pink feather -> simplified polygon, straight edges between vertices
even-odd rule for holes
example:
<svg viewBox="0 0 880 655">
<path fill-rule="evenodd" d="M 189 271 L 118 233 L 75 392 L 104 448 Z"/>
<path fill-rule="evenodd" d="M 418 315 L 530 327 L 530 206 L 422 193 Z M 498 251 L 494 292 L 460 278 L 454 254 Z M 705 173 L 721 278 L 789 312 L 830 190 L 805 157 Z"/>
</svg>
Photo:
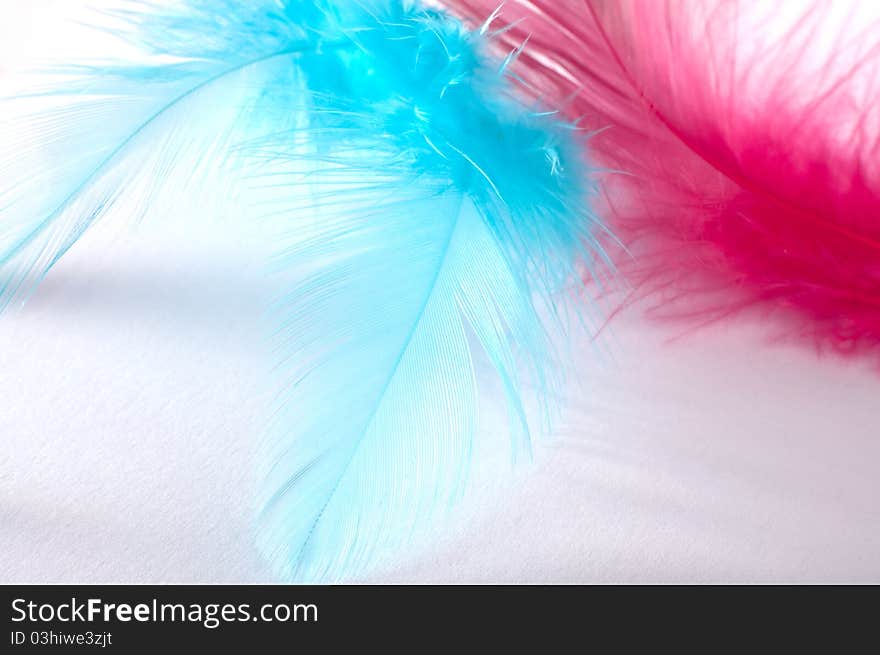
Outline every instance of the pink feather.
<svg viewBox="0 0 880 655">
<path fill-rule="evenodd" d="M 509 28 L 503 36 L 511 46 L 530 41 L 513 66 L 532 91 L 558 104 L 590 130 L 602 130 L 589 141 L 595 157 L 609 168 L 627 174 L 609 175 L 604 184 L 605 217 L 628 250 L 617 258 L 640 296 L 650 296 L 660 313 L 709 322 L 746 308 L 776 309 L 785 333 L 844 352 L 877 350 L 880 345 L 880 13 L 874 3 L 844 2 L 769 3 L 708 0 L 677 2 L 670 0 L 515 0 L 505 5 L 499 20 Z M 497 0 L 448 0 L 447 5 L 476 20 L 493 10 Z"/>
</svg>

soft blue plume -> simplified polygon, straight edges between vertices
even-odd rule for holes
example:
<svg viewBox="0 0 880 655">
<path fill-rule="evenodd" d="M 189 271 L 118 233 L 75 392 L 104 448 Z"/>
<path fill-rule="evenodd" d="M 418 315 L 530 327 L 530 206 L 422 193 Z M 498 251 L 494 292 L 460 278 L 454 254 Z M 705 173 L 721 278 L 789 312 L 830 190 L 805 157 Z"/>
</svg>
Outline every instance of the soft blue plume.
<svg viewBox="0 0 880 655">
<path fill-rule="evenodd" d="M 405 543 L 413 531 L 460 495 L 471 462 L 478 398 L 474 360 L 478 350 L 493 364 L 507 394 L 513 435 L 528 441 L 528 425 L 520 397 L 523 375 L 544 394 L 558 385 L 560 368 L 551 333 L 566 323 L 556 299 L 600 251 L 594 235 L 597 225 L 586 204 L 593 193 L 579 133 L 552 113 L 524 107 L 503 63 L 488 56 L 489 26 L 471 33 L 447 15 L 404 1 L 189 0 L 174 5 L 140 3 L 115 16 L 131 28 L 129 37 L 163 60 L 160 65 L 102 66 L 66 70 L 78 99 L 32 117 L 22 136 L 50 145 L 54 186 L 49 194 L 32 195 L 42 184 L 21 170 L 4 190 L 15 201 L 1 209 L 3 296 L 6 301 L 47 270 L 122 191 L 134 185 L 136 198 L 145 207 L 160 187 L 197 182 L 202 168 L 235 166 L 259 192 L 251 216 L 282 222 L 278 261 L 297 281 L 277 304 L 278 340 L 284 389 L 268 443 L 269 464 L 259 526 L 260 547 L 287 580 L 337 580 L 358 575 L 378 556 Z M 0 169 L 14 156 L 4 153 Z"/>
</svg>

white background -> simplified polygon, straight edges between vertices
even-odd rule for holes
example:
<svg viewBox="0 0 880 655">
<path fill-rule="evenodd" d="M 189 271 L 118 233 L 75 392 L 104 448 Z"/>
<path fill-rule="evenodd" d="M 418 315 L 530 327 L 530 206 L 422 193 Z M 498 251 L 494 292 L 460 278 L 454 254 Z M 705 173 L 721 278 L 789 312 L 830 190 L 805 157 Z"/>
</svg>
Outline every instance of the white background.
<svg viewBox="0 0 880 655">
<path fill-rule="evenodd" d="M 399 582 L 880 581 L 880 401 L 880 373 L 868 363 L 822 358 L 805 348 L 768 344 L 761 327 L 742 320 L 675 340 L 675 328 L 650 324 L 633 312 L 614 323 L 598 344 L 579 336 L 573 354 L 582 380 L 569 388 L 566 415 L 550 436 L 541 440 L 534 459 L 494 485 L 478 485 L 440 533 L 427 544 L 400 553 L 368 579 Z M 189 225 L 184 213 L 133 229 L 109 223 L 99 225 L 57 266 L 24 309 L 0 316 L 0 582 L 244 582 L 273 580 L 252 547 L 252 457 L 268 408 L 260 316 L 268 292 L 257 246 L 243 245 L 234 225 L 220 222 L 209 231 Z M 23 54 L 74 32 L 28 16 L 46 7 L 74 4 L 0 0 L 0 74 L 18 71 Z M 484 432 L 503 431 L 502 423 L 489 421 Z"/>
</svg>

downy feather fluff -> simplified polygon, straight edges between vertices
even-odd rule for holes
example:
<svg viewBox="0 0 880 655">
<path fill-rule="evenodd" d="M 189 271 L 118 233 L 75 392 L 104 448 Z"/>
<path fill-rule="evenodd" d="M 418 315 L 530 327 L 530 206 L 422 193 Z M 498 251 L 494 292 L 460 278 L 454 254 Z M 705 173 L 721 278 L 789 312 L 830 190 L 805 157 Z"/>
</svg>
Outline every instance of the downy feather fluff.
<svg viewBox="0 0 880 655">
<path fill-rule="evenodd" d="M 813 1 L 765 3 L 736 0 L 510 0 L 498 21 L 511 27 L 503 37 L 513 44 L 529 34 L 531 43 L 513 69 L 549 102 L 567 102 L 566 111 L 584 126 L 601 131 L 589 144 L 598 162 L 623 173 L 603 178 L 600 213 L 629 250 L 617 258 L 635 288 L 632 298 L 650 297 L 654 314 L 710 322 L 747 308 L 774 312 L 778 334 L 844 352 L 876 352 L 880 342 L 880 16 L 875 3 Z M 463 15 L 478 19 L 495 8 L 495 0 L 448 0 Z"/>
<path fill-rule="evenodd" d="M 135 2 L 109 14 L 113 29 L 160 59 L 145 63 L 66 66 L 55 72 L 65 83 L 37 96 L 47 106 L 27 114 L 11 129 L 3 147 L 2 298 L 6 303 L 31 287 L 107 208 L 124 197 L 139 214 L 152 207 L 159 189 L 171 195 L 212 184 L 204 169 L 229 168 L 257 199 L 243 217 L 281 225 L 277 263 L 293 281 L 275 306 L 280 379 L 279 407 L 267 442 L 268 465 L 258 529 L 261 548 L 286 580 L 339 580 L 362 574 L 377 555 L 391 553 L 431 516 L 461 494 L 470 464 L 477 408 L 477 381 L 473 362 L 478 353 L 492 363 L 506 390 L 514 439 L 528 442 L 528 424 L 519 393 L 525 378 L 542 393 L 554 390 L 560 376 L 551 333 L 567 322 L 558 298 L 599 252 L 587 203 L 594 193 L 580 133 L 550 112 L 524 106 L 506 70 L 519 51 L 498 62 L 486 56 L 491 25 L 470 33 L 446 14 L 404 1 L 189 0 L 179 3 Z"/>
</svg>

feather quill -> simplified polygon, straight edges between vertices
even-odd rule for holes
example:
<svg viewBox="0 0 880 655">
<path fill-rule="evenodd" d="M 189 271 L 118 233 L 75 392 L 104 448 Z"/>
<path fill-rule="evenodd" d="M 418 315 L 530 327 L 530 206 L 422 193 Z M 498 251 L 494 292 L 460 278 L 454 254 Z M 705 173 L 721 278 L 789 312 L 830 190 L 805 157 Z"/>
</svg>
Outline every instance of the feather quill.
<svg viewBox="0 0 880 655">
<path fill-rule="evenodd" d="M 880 19 L 873 3 L 843 2 L 752 3 L 735 0 L 693 0 L 686 2 L 638 0 L 514 0 L 505 6 L 498 22 L 511 28 L 503 35 L 510 45 L 529 35 L 530 46 L 513 68 L 546 102 L 566 102 L 568 114 L 590 129 L 603 130 L 589 144 L 598 162 L 626 174 L 603 179 L 601 213 L 628 248 L 616 258 L 636 289 L 631 298 L 650 298 L 654 314 L 707 323 L 750 308 L 775 313 L 779 334 L 842 352 L 877 352 L 880 341 Z M 495 8 L 495 0 L 450 0 L 445 4 L 476 20 Z"/>
<path fill-rule="evenodd" d="M 0 168 L 15 171 L 2 190 L 13 201 L 1 210 L 3 297 L 7 302 L 32 285 L 123 194 L 131 193 L 144 212 L 170 184 L 172 201 L 181 191 L 212 184 L 203 168 L 232 168 L 258 198 L 244 216 L 280 226 L 277 263 L 293 281 L 274 308 L 282 389 L 266 448 L 268 463 L 258 534 L 259 546 L 286 580 L 341 580 L 362 574 L 379 554 L 394 553 L 428 518 L 460 496 L 470 465 L 479 388 L 473 360 L 479 355 L 492 364 L 506 391 L 515 442 L 528 443 L 528 422 L 520 395 L 524 379 L 549 394 L 560 381 L 553 332 L 566 324 L 563 291 L 601 254 L 589 205 L 593 188 L 580 132 L 550 111 L 526 106 L 506 70 L 517 54 L 496 62 L 488 53 L 490 24 L 470 33 L 447 14 L 402 1 L 189 0 L 171 5 L 139 1 L 111 14 L 115 29 L 162 61 L 148 64 L 65 67 L 65 91 L 39 96 L 58 105 L 26 116 L 11 132 L 22 136 L 3 152 Z M 36 142 L 52 165 L 39 171 L 18 155 Z M 53 179 L 49 195 L 34 193 Z"/>
</svg>

